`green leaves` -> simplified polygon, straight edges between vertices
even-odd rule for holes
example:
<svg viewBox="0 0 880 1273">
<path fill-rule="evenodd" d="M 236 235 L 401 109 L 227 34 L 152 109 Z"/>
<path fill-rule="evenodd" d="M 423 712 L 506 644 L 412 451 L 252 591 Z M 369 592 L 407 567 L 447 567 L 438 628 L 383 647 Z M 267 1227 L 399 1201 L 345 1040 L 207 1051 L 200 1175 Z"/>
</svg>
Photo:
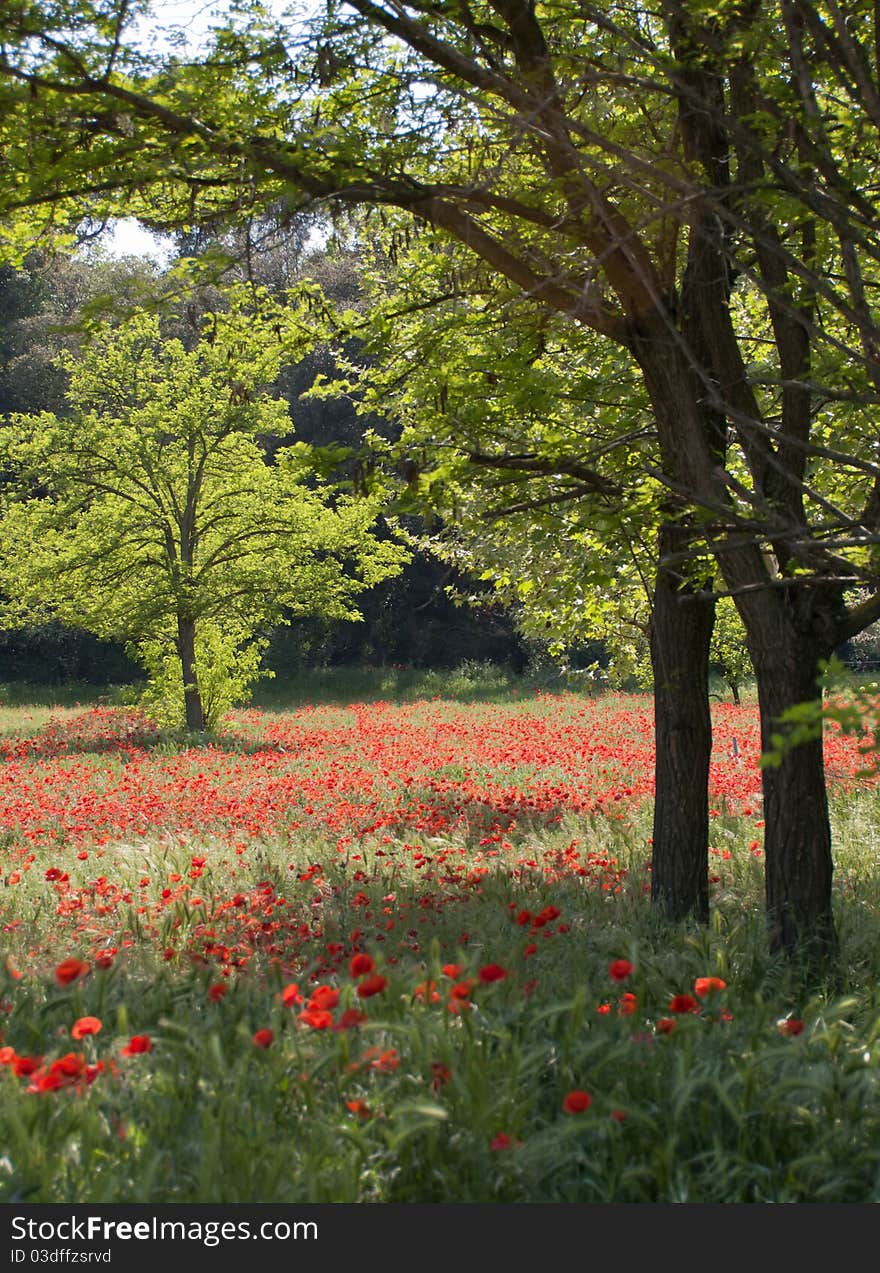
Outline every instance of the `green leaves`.
<svg viewBox="0 0 880 1273">
<path fill-rule="evenodd" d="M 260 439 L 292 433 L 287 404 L 267 393 L 283 362 L 305 347 L 305 329 L 300 310 L 280 305 L 245 288 L 231 294 L 228 310 L 207 315 L 200 342 L 192 350 L 163 337 L 158 317 L 140 311 L 119 328 L 101 327 L 80 359 L 64 358 L 70 374 L 69 416 L 15 417 L 0 434 L 0 459 L 15 477 L 6 492 L 0 561 L 6 624 L 19 625 L 49 616 L 126 643 L 151 673 L 150 700 L 167 720 L 180 713 L 185 683 L 201 694 L 209 725 L 215 723 L 260 673 L 261 636 L 293 613 L 358 618 L 354 600 L 361 590 L 399 570 L 407 554 L 401 546 L 372 532 L 381 503 L 338 494 L 319 478 L 328 456 L 313 458 L 303 443 L 281 448 L 270 465 Z M 184 651 L 181 624 L 194 627 L 194 669 Z"/>
</svg>

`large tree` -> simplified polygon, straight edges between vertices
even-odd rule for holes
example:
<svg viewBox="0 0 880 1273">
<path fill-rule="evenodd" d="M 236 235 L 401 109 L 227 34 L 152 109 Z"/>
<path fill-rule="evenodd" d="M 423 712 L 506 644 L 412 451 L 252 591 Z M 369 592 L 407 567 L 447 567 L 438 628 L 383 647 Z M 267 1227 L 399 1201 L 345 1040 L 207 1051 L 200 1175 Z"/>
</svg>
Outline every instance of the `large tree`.
<svg viewBox="0 0 880 1273">
<path fill-rule="evenodd" d="M 162 335 L 158 316 L 138 312 L 120 327 L 101 326 L 79 356 L 64 359 L 70 376 L 66 414 L 13 415 L 0 432 L 0 452 L 7 476 L 0 527 L 0 576 L 8 625 L 52 618 L 126 644 L 150 673 L 150 696 L 192 731 L 215 727 L 223 712 L 259 672 L 261 640 L 272 625 L 296 615 L 359 618 L 354 599 L 363 589 L 399 571 L 406 555 L 401 546 L 374 533 L 378 502 L 346 496 L 319 482 L 304 443 L 282 445 L 269 463 L 261 439 L 292 434 L 287 403 L 267 393 L 285 359 L 301 349 L 309 330 L 296 306 L 280 307 L 245 291 L 233 295 L 230 310 L 206 314 L 201 338 L 192 349 Z"/>
<path fill-rule="evenodd" d="M 875 9 L 861 0 L 843 12 L 835 0 L 720 0 L 715 6 L 667 0 L 656 9 L 612 3 L 438 0 L 354 0 L 328 11 L 310 36 L 259 17 L 219 33 L 210 55 L 158 67 L 124 49 L 121 0 L 76 7 L 20 0 L 1 20 L 1 139 L 13 177 L 0 199 L 11 225 L 38 209 L 99 208 L 120 195 L 157 223 L 239 215 L 280 199 L 292 207 L 329 201 L 391 206 L 457 242 L 506 286 L 624 352 L 640 374 L 656 427 L 660 478 L 668 492 L 653 599 L 653 653 L 657 691 L 658 759 L 655 852 L 663 861 L 681 857 L 687 896 L 701 909 L 700 875 L 705 873 L 705 781 L 710 737 L 704 688 L 713 603 L 682 568 L 697 550 L 709 550 L 742 616 L 758 682 L 764 737 L 770 739 L 790 705 L 815 697 L 819 665 L 837 644 L 880 615 L 873 546 L 880 517 L 880 489 L 870 414 L 880 393 L 880 330 L 874 300 L 879 257 L 875 149 L 880 117 Z M 820 740 L 791 749 L 764 777 L 768 915 L 773 946 L 833 945 L 830 836 Z M 846 604 L 857 582 L 868 587 L 867 600 Z"/>
</svg>

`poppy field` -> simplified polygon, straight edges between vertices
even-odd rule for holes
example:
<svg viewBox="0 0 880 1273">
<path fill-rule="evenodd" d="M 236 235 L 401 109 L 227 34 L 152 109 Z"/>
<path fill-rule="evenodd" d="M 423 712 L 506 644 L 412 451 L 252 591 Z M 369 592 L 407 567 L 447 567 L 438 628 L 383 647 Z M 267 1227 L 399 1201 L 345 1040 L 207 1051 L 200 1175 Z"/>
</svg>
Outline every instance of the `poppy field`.
<svg viewBox="0 0 880 1273">
<path fill-rule="evenodd" d="M 649 697 L 526 692 L 505 702 L 464 704 L 438 698 L 321 704 L 284 712 L 239 709 L 206 745 L 161 731 L 137 710 L 93 705 L 28 722 L 26 710 L 6 709 L 0 747 L 0 918 L 4 940 L 0 982 L 0 1202 L 855 1202 L 880 1200 L 880 918 L 876 785 L 853 738 L 830 730 L 825 748 L 832 781 L 841 972 L 833 985 L 810 987 L 794 964 L 767 955 L 763 927 L 762 833 L 757 708 L 715 705 L 709 928 L 665 928 L 649 908 L 653 730 Z"/>
</svg>

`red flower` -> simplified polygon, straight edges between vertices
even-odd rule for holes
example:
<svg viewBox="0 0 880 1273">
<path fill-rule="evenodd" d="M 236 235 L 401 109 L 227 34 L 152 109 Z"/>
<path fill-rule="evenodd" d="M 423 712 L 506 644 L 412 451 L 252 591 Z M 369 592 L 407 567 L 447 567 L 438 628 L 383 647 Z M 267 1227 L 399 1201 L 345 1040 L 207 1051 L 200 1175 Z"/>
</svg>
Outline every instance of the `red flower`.
<svg viewBox="0 0 880 1273">
<path fill-rule="evenodd" d="M 727 983 L 718 977 L 711 976 L 705 977 L 697 978 L 695 984 L 695 993 L 700 998 L 705 997 L 711 993 L 724 990 Z"/>
<path fill-rule="evenodd" d="M 89 971 L 89 965 L 75 957 L 71 957 L 61 962 L 55 969 L 55 980 L 59 986 L 67 986 Z"/>
<path fill-rule="evenodd" d="M 559 909 L 552 905 L 545 908 L 537 915 L 532 919 L 532 926 L 536 928 L 541 928 L 554 919 L 558 918 L 561 913 Z"/>
<path fill-rule="evenodd" d="M 274 1039 L 274 1034 L 272 1030 L 268 1028 L 260 1028 L 253 1034 L 253 1042 L 255 1046 L 265 1049 L 271 1045 Z"/>
<path fill-rule="evenodd" d="M 516 916 L 516 923 L 520 926 L 526 926 L 532 921 L 532 913 L 524 908 Z"/>
<path fill-rule="evenodd" d="M 102 1028 L 102 1022 L 96 1016 L 85 1016 L 80 1018 L 76 1021 L 71 1029 L 71 1037 L 75 1040 L 79 1040 L 88 1035 L 92 1035 L 98 1033 Z"/>
<path fill-rule="evenodd" d="M 692 996 L 688 994 L 679 994 L 672 997 L 669 1003 L 669 1010 L 674 1013 L 681 1014 L 693 1013 L 698 1011 L 698 1005 Z"/>
<path fill-rule="evenodd" d="M 299 991 L 299 986 L 295 983 L 290 983 L 281 991 L 281 999 L 285 1006 L 291 1007 L 303 1002 L 303 996 Z"/>
<path fill-rule="evenodd" d="M 208 990 L 208 997 L 211 1002 L 219 1002 L 226 995 L 228 988 L 224 983 L 215 983 L 210 986 Z"/>
<path fill-rule="evenodd" d="M 436 983 L 433 980 L 420 983 L 415 987 L 413 994 L 414 998 L 425 1003 L 435 1003 L 441 1001 L 441 996 L 436 988 Z"/>
<path fill-rule="evenodd" d="M 451 999 L 459 1001 L 467 1000 L 470 996 L 473 988 L 474 983 L 474 979 L 468 979 L 452 986 L 450 990 L 450 995 Z"/>
<path fill-rule="evenodd" d="M 569 1114 L 577 1114 L 585 1112 L 589 1109 L 592 1103 L 592 1097 L 587 1092 L 580 1090 L 573 1090 L 567 1094 L 563 1101 L 562 1106 L 563 1110 Z"/>
<path fill-rule="evenodd" d="M 634 965 L 629 961 L 625 959 L 618 959 L 611 963 L 608 970 L 610 978 L 614 981 L 620 982 L 624 981 L 631 975 L 634 970 Z"/>
<path fill-rule="evenodd" d="M 792 1018 L 788 1018 L 778 1023 L 780 1033 L 790 1036 L 798 1036 L 803 1033 L 805 1027 L 803 1020 Z"/>
<path fill-rule="evenodd" d="M 314 990 L 311 994 L 308 1003 L 309 1008 L 327 1011 L 331 1010 L 337 1006 L 339 1001 L 339 990 L 328 985 L 321 985 Z"/>
<path fill-rule="evenodd" d="M 596 1010 L 599 1015 L 610 1015 L 611 1011 L 611 1005 L 608 1003 L 603 1003 L 598 1005 Z"/>
<path fill-rule="evenodd" d="M 443 1086 L 450 1081 L 452 1076 L 449 1068 L 445 1065 L 437 1061 L 432 1061 L 432 1088 L 436 1093 Z"/>
<path fill-rule="evenodd" d="M 463 967 L 461 964 L 450 963 L 443 966 L 441 971 L 443 975 L 453 980 L 459 977 Z"/>
<path fill-rule="evenodd" d="M 43 1057 L 16 1056 L 12 1064 L 14 1072 L 18 1077 L 24 1077 L 29 1076 L 35 1073 L 42 1061 Z"/>
<path fill-rule="evenodd" d="M 355 1008 L 347 1008 L 341 1015 L 338 1022 L 333 1026 L 334 1030 L 344 1030 L 356 1027 L 367 1020 L 367 1014 Z"/>
<path fill-rule="evenodd" d="M 618 1015 L 624 1016 L 633 1014 L 636 1010 L 638 1001 L 636 995 L 631 992 L 624 992 L 619 999 L 617 1009 Z"/>
<path fill-rule="evenodd" d="M 481 968 L 479 972 L 479 980 L 484 983 L 492 983 L 506 978 L 507 974 L 507 970 L 498 964 L 490 964 Z"/>
<path fill-rule="evenodd" d="M 670 1034 L 674 1029 L 676 1025 L 675 1019 L 673 1018 L 664 1017 L 659 1019 L 656 1024 L 659 1031 L 664 1034 Z"/>
<path fill-rule="evenodd" d="M 620 1109 L 613 1109 L 611 1112 L 611 1118 L 618 1123 L 622 1123 L 626 1121 L 626 1112 Z"/>
<path fill-rule="evenodd" d="M 494 1137 L 490 1143 L 490 1151 L 495 1152 L 503 1152 L 513 1148 L 522 1146 L 522 1141 L 518 1140 L 513 1140 L 507 1133 L 501 1132 Z"/>
<path fill-rule="evenodd" d="M 148 1034 L 131 1036 L 129 1043 L 121 1049 L 121 1054 L 125 1056 L 130 1056 L 138 1054 L 147 1053 L 152 1050 L 152 1040 Z"/>
<path fill-rule="evenodd" d="M 85 1064 L 83 1055 L 70 1052 L 62 1057 L 58 1058 L 50 1064 L 48 1071 L 49 1075 L 56 1075 L 66 1080 L 72 1080 L 79 1077 L 83 1072 Z"/>
<path fill-rule="evenodd" d="M 365 1060 L 371 1057 L 376 1057 L 370 1061 L 370 1068 L 382 1072 L 392 1072 L 398 1069 L 400 1063 L 400 1059 L 396 1049 L 390 1049 L 380 1053 L 378 1049 L 370 1049 L 365 1055 Z"/>
<path fill-rule="evenodd" d="M 386 978 L 378 974 L 374 974 L 364 979 L 357 987 L 357 993 L 358 997 L 365 998 L 371 997 L 384 991 L 388 983 Z"/>
<path fill-rule="evenodd" d="M 363 975 L 372 973 L 375 968 L 375 962 L 372 957 L 365 953 L 357 953 L 351 958 L 349 966 L 350 975 L 354 978 Z"/>
<path fill-rule="evenodd" d="M 314 1029 L 325 1029 L 331 1026 L 333 1022 L 332 1014 L 329 1011 L 310 1007 L 298 1014 L 298 1020 Z"/>
<path fill-rule="evenodd" d="M 346 1102 L 346 1105 L 349 1110 L 360 1118 L 369 1118 L 371 1115 L 371 1111 L 366 1103 L 360 1099 L 354 1099 Z"/>
</svg>

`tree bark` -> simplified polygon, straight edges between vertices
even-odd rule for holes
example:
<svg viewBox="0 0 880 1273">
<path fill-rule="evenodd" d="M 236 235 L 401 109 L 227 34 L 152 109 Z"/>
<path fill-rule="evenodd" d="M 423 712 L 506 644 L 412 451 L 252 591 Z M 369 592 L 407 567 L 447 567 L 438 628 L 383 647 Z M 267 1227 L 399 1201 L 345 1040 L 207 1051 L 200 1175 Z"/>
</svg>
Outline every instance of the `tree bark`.
<svg viewBox="0 0 880 1273">
<path fill-rule="evenodd" d="M 655 732 L 656 746 L 651 901 L 673 921 L 692 917 L 702 922 L 708 921 L 708 778 L 712 739 L 708 692 L 709 647 L 714 619 L 714 605 L 710 594 L 682 587 L 680 577 L 662 565 L 664 557 L 678 549 L 686 536 L 681 527 L 667 524 L 660 531 L 660 564 L 656 578 L 651 629 L 651 654 L 654 677 Z"/>
<path fill-rule="evenodd" d="M 195 622 L 178 616 L 178 650 L 181 663 L 184 689 L 185 720 L 187 729 L 194 732 L 204 732 L 206 728 L 205 715 L 198 685 L 195 652 Z"/>
<path fill-rule="evenodd" d="M 822 733 L 796 744 L 791 738 L 792 726 L 781 719 L 786 710 L 800 704 L 815 703 L 820 699 L 819 662 L 831 652 L 810 639 L 790 622 L 779 622 L 780 598 L 759 593 L 748 607 L 747 629 L 750 650 L 755 669 L 760 707 L 762 751 L 779 754 L 779 764 L 764 767 L 762 779 L 763 796 L 766 910 L 771 951 L 799 951 L 820 962 L 835 951 L 837 942 L 832 910 L 832 854 Z"/>
</svg>

